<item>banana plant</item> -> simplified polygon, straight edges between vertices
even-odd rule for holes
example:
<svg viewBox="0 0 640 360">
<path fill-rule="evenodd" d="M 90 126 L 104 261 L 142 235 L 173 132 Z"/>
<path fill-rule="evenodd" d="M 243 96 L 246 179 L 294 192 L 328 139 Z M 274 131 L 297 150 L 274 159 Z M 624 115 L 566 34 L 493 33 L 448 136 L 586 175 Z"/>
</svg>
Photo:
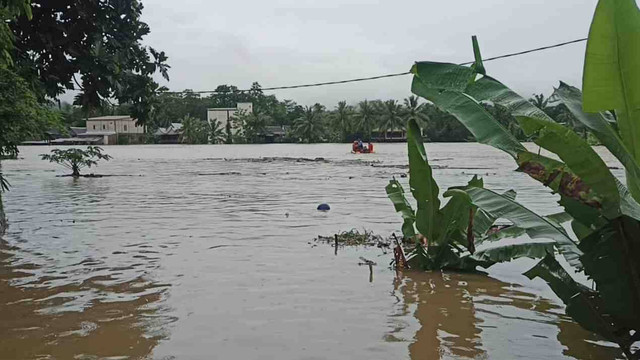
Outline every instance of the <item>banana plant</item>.
<svg viewBox="0 0 640 360">
<path fill-rule="evenodd" d="M 546 219 L 539 216 L 516 203 L 514 190 L 501 195 L 482 188 L 483 180 L 474 176 L 466 186 L 449 188 L 443 195 L 449 201 L 442 207 L 438 187 L 429 164 L 419 128 L 414 118 L 408 124 L 409 185 L 417 206 L 415 211 L 405 196 L 405 192 L 400 182 L 393 178 L 387 186 L 386 191 L 396 210 L 403 218 L 402 232 L 405 238 L 414 241 L 408 260 L 409 268 L 427 270 L 450 269 L 469 271 L 474 271 L 477 266 L 485 268 L 499 262 L 509 261 L 520 257 L 543 258 L 548 253 L 553 251 L 554 242 L 534 242 L 528 241 L 496 246 L 496 242 L 504 238 L 527 234 L 532 239 L 546 239 L 545 234 L 552 233 L 574 246 L 573 251 L 578 254 L 578 250 L 557 221 L 567 216 L 557 215 Z M 503 213 L 494 209 L 489 212 L 472 204 L 472 198 L 469 194 L 483 190 L 488 194 L 510 200 L 512 206 L 520 207 L 519 218 L 512 221 L 513 225 L 496 231 L 495 222 Z"/>
<path fill-rule="evenodd" d="M 471 67 L 432 62 L 422 62 L 414 64 L 412 91 L 452 114 L 481 142 L 500 149 L 512 156 L 522 171 L 560 195 L 559 203 L 571 217 L 571 226 L 578 243 L 569 242 L 559 229 L 541 234 L 554 242 L 554 246 L 577 271 L 583 271 L 595 284 L 594 290 L 574 280 L 551 252 L 525 275 L 531 278 L 539 277 L 545 280 L 566 305 L 566 312 L 582 326 L 618 344 L 629 359 L 640 359 L 640 350 L 633 351 L 633 343 L 640 340 L 640 204 L 640 32 L 640 12 L 634 0 L 599 0 L 590 30 L 584 67 L 583 94 L 578 89 L 561 82 L 554 94 L 572 113 L 624 166 L 626 173 L 626 187 L 613 175 L 606 164 L 588 143 L 570 129 L 561 125 L 497 80 L 487 75 L 481 58 L 477 40 L 473 38 L 475 62 Z M 528 151 L 480 105 L 484 102 L 499 104 L 508 109 L 528 136 L 532 136 L 536 144 L 556 155 L 559 160 L 546 157 Z M 513 206 L 513 200 L 480 188 L 468 188 L 466 192 L 475 206 L 492 216 L 498 216 L 515 221 L 522 218 L 518 213 L 523 207 Z"/>
</svg>

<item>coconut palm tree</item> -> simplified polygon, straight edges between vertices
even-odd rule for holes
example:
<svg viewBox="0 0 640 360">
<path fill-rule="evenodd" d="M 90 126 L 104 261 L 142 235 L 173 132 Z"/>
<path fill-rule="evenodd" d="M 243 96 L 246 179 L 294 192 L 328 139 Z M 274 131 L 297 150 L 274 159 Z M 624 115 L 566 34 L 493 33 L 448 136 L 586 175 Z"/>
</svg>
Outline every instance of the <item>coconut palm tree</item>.
<svg viewBox="0 0 640 360">
<path fill-rule="evenodd" d="M 269 117 L 261 112 L 255 111 L 251 113 L 237 115 L 233 121 L 235 122 L 236 128 L 238 128 L 241 135 L 247 143 L 257 143 L 261 141 L 261 136 L 265 134 L 267 124 L 269 121 Z"/>
<path fill-rule="evenodd" d="M 421 104 L 417 96 L 412 95 L 404 99 L 404 113 L 405 123 L 413 119 L 417 122 L 421 129 L 426 129 L 428 118 L 426 112 L 426 108 L 424 103 Z"/>
<path fill-rule="evenodd" d="M 369 140 L 371 136 L 371 133 L 375 124 L 375 110 L 371 104 L 366 99 L 358 104 L 357 121 L 357 125 L 359 130 L 365 138 L 365 140 Z"/>
<path fill-rule="evenodd" d="M 534 97 L 528 100 L 537 107 L 542 110 L 546 110 L 549 100 L 548 98 L 545 98 L 544 94 L 535 94 L 533 95 Z"/>
<path fill-rule="evenodd" d="M 191 116 L 187 115 L 181 119 L 182 127 L 181 143 L 192 144 L 206 144 L 208 141 L 209 131 L 207 122 Z"/>
<path fill-rule="evenodd" d="M 215 120 L 211 122 L 210 127 L 210 131 L 209 138 L 212 144 L 217 144 L 225 142 L 226 138 L 225 128 L 222 125 L 220 121 Z"/>
<path fill-rule="evenodd" d="M 339 129 L 342 135 L 342 141 L 347 141 L 347 138 L 353 127 L 352 121 L 353 109 L 345 103 L 347 101 L 340 101 L 332 115 L 332 121 L 334 126 Z"/>
<path fill-rule="evenodd" d="M 378 120 L 379 122 L 379 128 L 384 131 L 384 137 L 386 140 L 388 136 L 388 130 L 394 131 L 395 130 L 404 128 L 405 123 L 402 114 L 402 105 L 398 104 L 397 100 L 387 100 L 379 106 L 379 111 L 380 115 Z"/>
<path fill-rule="evenodd" d="M 303 115 L 294 121 L 294 133 L 305 142 L 310 143 L 319 140 L 322 134 L 323 127 L 322 120 L 322 115 L 315 106 L 313 107 L 306 106 Z"/>
</svg>

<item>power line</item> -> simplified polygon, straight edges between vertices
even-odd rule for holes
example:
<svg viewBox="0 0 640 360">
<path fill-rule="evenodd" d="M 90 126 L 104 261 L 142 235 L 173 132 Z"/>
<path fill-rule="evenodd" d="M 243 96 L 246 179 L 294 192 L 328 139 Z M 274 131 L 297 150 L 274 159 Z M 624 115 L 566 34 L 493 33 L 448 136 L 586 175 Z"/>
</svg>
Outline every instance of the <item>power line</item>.
<svg viewBox="0 0 640 360">
<path fill-rule="evenodd" d="M 500 59 L 517 56 L 534 52 L 555 48 L 560 47 L 571 44 L 581 42 L 588 40 L 588 38 L 583 38 L 547 46 L 537 48 L 508 54 L 498 56 L 485 59 L 482 60 L 485 62 Z M 461 65 L 469 65 L 474 63 L 474 60 L 469 62 L 458 64 Z"/>
<path fill-rule="evenodd" d="M 260 89 L 263 91 L 304 88 L 340 84 L 356 82 L 367 81 L 400 76 L 408 75 L 412 72 L 408 71 L 406 72 L 396 73 L 374 76 L 335 81 L 324 82 L 276 87 L 262 88 Z M 485 59 L 483 59 L 483 62 L 491 61 L 506 58 L 517 56 L 564 46 L 580 42 L 586 41 L 587 38 L 578 39 L 546 46 L 513 53 L 505 54 Z M 206 90 L 204 91 L 193 91 L 193 93 L 201 94 L 202 93 L 219 93 L 215 90 Z M 474 63 L 474 61 L 457 64 L 460 65 L 469 65 Z M 247 92 L 251 90 L 237 90 L 240 92 Z M 171 93 L 184 93 L 184 91 L 179 91 L 177 92 L 168 92 Z"/>
</svg>

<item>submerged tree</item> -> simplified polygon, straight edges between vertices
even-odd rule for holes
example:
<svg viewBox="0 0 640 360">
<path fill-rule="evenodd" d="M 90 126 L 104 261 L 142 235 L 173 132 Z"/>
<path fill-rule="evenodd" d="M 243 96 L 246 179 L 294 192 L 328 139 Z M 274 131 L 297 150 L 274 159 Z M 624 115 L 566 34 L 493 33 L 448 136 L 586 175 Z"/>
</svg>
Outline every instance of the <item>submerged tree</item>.
<svg viewBox="0 0 640 360">
<path fill-rule="evenodd" d="M 76 177 L 80 177 L 80 169 L 87 167 L 96 166 L 99 160 L 103 160 L 107 161 L 111 159 L 111 156 L 102 153 L 102 148 L 95 146 L 88 146 L 86 150 L 74 148 L 64 150 L 60 149 L 55 149 L 51 150 L 51 154 L 40 154 L 42 160 L 47 160 L 61 165 L 73 171 L 72 172 L 71 176 Z"/>
</svg>

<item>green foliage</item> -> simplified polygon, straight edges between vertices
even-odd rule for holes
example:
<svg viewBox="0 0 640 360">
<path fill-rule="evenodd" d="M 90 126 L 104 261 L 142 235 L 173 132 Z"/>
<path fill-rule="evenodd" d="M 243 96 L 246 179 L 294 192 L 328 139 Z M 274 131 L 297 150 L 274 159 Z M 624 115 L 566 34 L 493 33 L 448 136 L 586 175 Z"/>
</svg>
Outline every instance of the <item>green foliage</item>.
<svg viewBox="0 0 640 360">
<path fill-rule="evenodd" d="M 404 190 L 399 182 L 393 178 L 386 187 L 387 195 L 394 205 L 396 211 L 402 215 L 403 221 L 402 229 L 405 239 L 411 239 L 414 243 L 408 262 L 411 267 L 427 270 L 445 269 L 474 270 L 477 266 L 488 267 L 496 263 L 522 257 L 542 258 L 553 245 L 552 243 L 536 243 L 532 242 L 485 247 L 476 251 L 476 245 L 496 241 L 503 232 L 509 232 L 504 237 L 511 235 L 515 229 L 521 234 L 526 233 L 535 238 L 545 231 L 562 233 L 547 220 L 538 217 L 532 213 L 523 211 L 513 227 L 497 231 L 491 229 L 499 215 L 494 215 L 474 205 L 470 196 L 475 191 L 482 191 L 483 181 L 475 177 L 464 188 L 450 188 L 443 196 L 450 198 L 447 203 L 441 208 L 438 188 L 429 165 L 420 130 L 415 119 L 410 119 L 408 125 L 409 185 L 418 208 L 415 212 L 404 194 Z M 504 207 L 505 201 L 512 205 L 514 194 L 510 192 L 502 196 L 495 194 L 501 201 L 493 203 Z"/>
<path fill-rule="evenodd" d="M 103 160 L 107 161 L 111 159 L 111 156 L 102 153 L 102 148 L 95 146 L 88 146 L 85 150 L 74 148 L 64 150 L 60 149 L 53 149 L 50 154 L 40 154 L 42 160 L 47 160 L 61 165 L 72 170 L 72 176 L 76 177 L 80 176 L 80 169 L 88 167 L 96 166 L 99 160 Z"/>
<path fill-rule="evenodd" d="M 210 125 L 209 132 L 210 130 L 209 137 L 211 143 L 216 144 L 224 143 L 226 138 L 226 134 L 224 129 L 219 121 L 214 120 Z"/>
<path fill-rule="evenodd" d="M 264 136 L 266 132 L 266 127 L 270 121 L 269 117 L 264 114 L 256 111 L 246 114 L 240 113 L 233 118 L 234 127 L 237 129 L 237 134 L 238 142 L 249 143 L 259 143 L 264 142 Z"/>
<path fill-rule="evenodd" d="M 180 142 L 187 144 L 207 144 L 210 132 L 209 124 L 205 121 L 190 116 L 186 116 L 181 119 L 182 127 L 182 132 Z"/>
<path fill-rule="evenodd" d="M 294 122 L 294 133 L 302 140 L 300 141 L 309 143 L 321 140 L 324 133 L 324 129 L 322 120 L 323 114 L 322 109 L 316 106 L 312 107 L 307 106 L 305 109 L 304 114 Z"/>
<path fill-rule="evenodd" d="M 142 45 L 142 40 L 150 31 L 149 26 L 141 20 L 143 6 L 139 1 L 127 2 L 115 0 L 93 0 L 78 2 L 71 0 L 52 1 L 44 0 L 31 0 L 33 17 L 19 17 L 9 24 L 15 39 L 14 63 L 20 75 L 33 85 L 40 102 L 46 97 L 54 98 L 68 90 L 78 91 L 75 102 L 86 110 L 99 107 L 104 99 L 116 98 L 120 103 L 131 104 L 131 115 L 141 123 L 147 123 L 153 104 L 153 98 L 160 89 L 151 76 L 158 71 L 167 80 L 169 67 L 166 63 L 167 57 L 164 53 Z"/>
<path fill-rule="evenodd" d="M 379 113 L 378 120 L 378 128 L 384 131 L 384 137 L 387 138 L 387 131 L 391 131 L 399 129 L 403 129 L 405 125 L 402 106 L 398 104 L 396 100 L 388 100 L 383 103 L 378 105 L 377 113 Z"/>
<path fill-rule="evenodd" d="M 337 106 L 335 110 L 331 115 L 331 119 L 333 128 L 338 129 L 340 136 L 340 141 L 349 141 L 349 135 L 351 134 L 354 127 L 353 120 L 353 110 L 351 106 L 347 105 L 346 101 L 340 101 Z"/>
<path fill-rule="evenodd" d="M 640 11 L 633 0 L 600 0 L 592 23 L 585 62 L 584 96 L 576 89 L 562 82 L 554 94 L 575 124 L 588 131 L 625 166 L 628 189 L 615 178 L 606 165 L 583 137 L 564 125 L 572 125 L 567 121 L 555 121 L 545 112 L 543 99 L 538 97 L 536 107 L 496 80 L 486 75 L 477 79 L 476 67 L 467 68 L 451 64 L 419 63 L 413 69 L 415 75 L 413 91 L 451 113 L 481 141 L 509 153 L 517 162 L 520 170 L 561 195 L 559 203 L 572 218 L 572 228 L 578 240 L 577 247 L 558 224 L 558 219 L 550 219 L 544 227 L 525 229 L 528 235 L 553 240 L 555 246 L 578 271 L 583 271 L 595 283 L 595 289 L 590 289 L 576 282 L 551 253 L 526 274 L 529 278 L 540 277 L 546 281 L 567 306 L 567 313 L 585 328 L 617 343 L 630 359 L 640 359 L 640 352 L 632 352 L 632 344 L 640 339 L 640 216 L 640 174 L 637 151 L 640 138 L 637 125 L 640 120 L 640 56 Z M 510 219 L 520 229 L 524 223 L 531 224 L 535 214 L 513 201 L 505 200 L 485 189 L 467 188 L 466 192 L 474 204 L 491 215 Z M 540 146 L 555 154 L 560 160 L 551 159 L 526 151 L 497 120 L 475 105 L 488 102 L 505 107 L 517 120 L 522 130 Z"/>
<path fill-rule="evenodd" d="M 23 141 L 30 139 L 37 139 L 42 138 L 47 130 L 60 127 L 60 118 L 57 113 L 40 104 L 24 79 L 8 69 L 0 68 L 0 158 L 17 156 L 18 150 L 17 146 Z"/>
</svg>

